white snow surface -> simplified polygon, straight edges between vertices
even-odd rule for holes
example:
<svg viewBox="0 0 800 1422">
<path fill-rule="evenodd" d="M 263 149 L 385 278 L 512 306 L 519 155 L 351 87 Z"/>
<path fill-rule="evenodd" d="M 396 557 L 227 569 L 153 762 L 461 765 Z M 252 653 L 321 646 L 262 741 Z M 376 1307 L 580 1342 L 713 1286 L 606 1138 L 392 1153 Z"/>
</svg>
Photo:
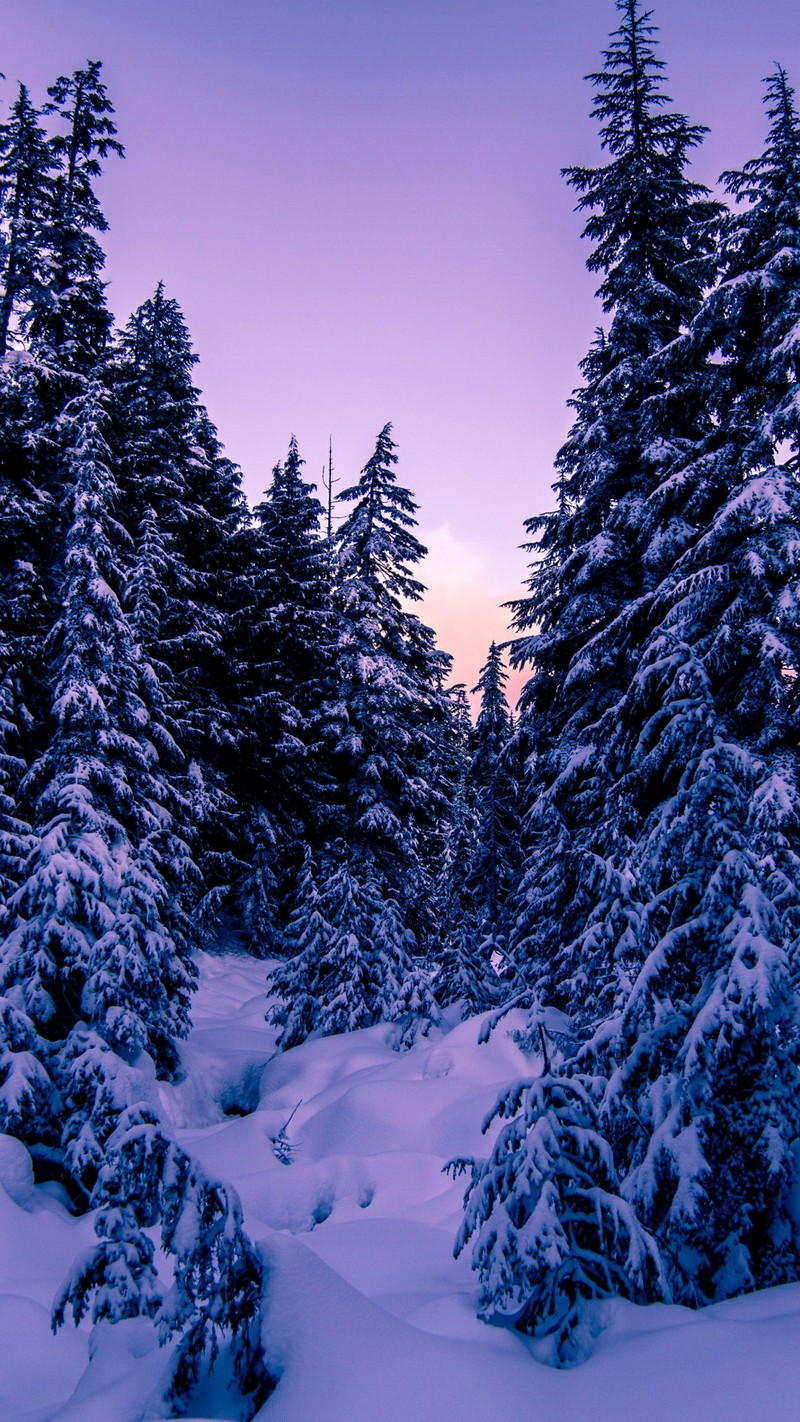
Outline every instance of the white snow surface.
<svg viewBox="0 0 800 1422">
<path fill-rule="evenodd" d="M 467 1256 L 455 1261 L 451 1249 L 461 1213 L 463 1183 L 441 1173 L 452 1156 L 489 1153 L 479 1125 L 501 1089 L 538 1068 L 510 1039 L 513 1015 L 479 1046 L 480 1017 L 461 1022 L 451 1008 L 439 1028 L 402 1055 L 391 1050 L 389 1026 L 308 1042 L 282 1055 L 274 1052 L 274 1032 L 264 1024 L 264 963 L 241 957 L 202 955 L 192 1035 L 184 1049 L 185 1081 L 161 1088 L 163 1112 L 183 1146 L 240 1190 L 247 1228 L 268 1261 L 266 1337 L 270 1364 L 281 1380 L 258 1417 L 263 1422 L 663 1422 L 795 1422 L 800 1415 L 800 1285 L 778 1288 L 694 1313 L 677 1307 L 610 1304 L 592 1357 L 574 1370 L 557 1372 L 537 1361 L 535 1345 L 511 1331 L 481 1323 L 475 1316 L 476 1283 Z M 54 1187 L 33 1185 L 27 1150 L 9 1137 L 0 1137 L 0 1422 L 155 1422 L 166 1415 L 160 1400 L 170 1364 L 149 1320 L 49 1332 L 49 1305 L 75 1256 L 92 1238 L 91 1218 L 72 1219 Z M 194 1422 L 238 1416 L 221 1376 L 195 1400 Z M 292 1149 L 288 1166 L 275 1157 L 272 1142 L 296 1107 L 287 1133 Z"/>
</svg>

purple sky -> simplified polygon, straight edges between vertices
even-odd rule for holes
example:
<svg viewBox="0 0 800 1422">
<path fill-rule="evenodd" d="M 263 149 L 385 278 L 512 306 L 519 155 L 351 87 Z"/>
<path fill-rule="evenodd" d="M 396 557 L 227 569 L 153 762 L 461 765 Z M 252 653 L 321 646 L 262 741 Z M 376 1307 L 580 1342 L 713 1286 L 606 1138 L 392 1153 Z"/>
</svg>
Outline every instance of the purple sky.
<svg viewBox="0 0 800 1422">
<path fill-rule="evenodd" d="M 421 530 L 432 551 L 423 575 L 432 588 L 425 612 L 471 686 L 491 638 L 506 633 L 498 602 L 515 592 L 525 567 L 522 520 L 551 503 L 552 458 L 569 424 L 565 404 L 598 317 L 571 195 L 558 175 L 561 165 L 598 159 L 588 86 L 582 82 L 617 20 L 610 0 L 228 0 L 0 0 L 6 94 L 22 78 L 40 101 L 54 76 L 101 57 L 128 159 L 109 163 L 100 194 L 112 227 L 106 242 L 111 306 L 121 320 L 163 280 L 183 305 L 201 361 L 198 379 L 229 454 L 242 465 L 250 498 L 258 497 L 294 431 L 311 474 L 317 476 L 332 432 L 336 470 L 349 481 L 368 458 L 381 425 L 392 420 L 401 458 L 399 474 L 419 499 Z M 791 0 L 662 0 L 656 8 L 673 99 L 694 119 L 713 128 L 695 170 L 706 182 L 758 152 L 765 134 L 759 81 L 779 59 L 800 86 L 800 5 Z"/>
</svg>

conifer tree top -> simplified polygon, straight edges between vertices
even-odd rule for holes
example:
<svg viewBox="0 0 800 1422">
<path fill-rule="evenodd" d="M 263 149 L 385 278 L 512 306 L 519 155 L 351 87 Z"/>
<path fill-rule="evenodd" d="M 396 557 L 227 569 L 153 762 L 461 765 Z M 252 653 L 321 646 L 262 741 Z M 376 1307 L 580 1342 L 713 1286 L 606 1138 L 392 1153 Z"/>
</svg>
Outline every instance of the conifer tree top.
<svg viewBox="0 0 800 1422">
<path fill-rule="evenodd" d="M 601 143 L 612 160 L 600 168 L 568 167 L 562 171 L 580 195 L 578 210 L 590 212 L 583 234 L 597 243 L 587 262 L 589 270 L 604 273 L 599 292 L 607 311 L 625 302 L 644 307 L 651 319 L 674 317 L 675 300 L 681 296 L 681 270 L 689 291 L 696 287 L 696 260 L 707 257 L 709 242 L 690 242 L 686 218 L 691 213 L 693 225 L 709 223 L 717 207 L 706 199 L 706 189 L 685 177 L 687 154 L 700 143 L 707 129 L 690 123 L 683 114 L 670 110 L 663 77 L 664 62 L 657 56 L 657 28 L 639 0 L 616 0 L 621 22 L 604 53 L 605 67 L 586 76 L 596 91 L 592 114 L 600 123 Z"/>
<path fill-rule="evenodd" d="M 753 266 L 784 244 L 796 248 L 800 229 L 800 117 L 797 110 L 795 92 L 784 69 L 779 65 L 764 81 L 765 88 L 764 101 L 770 123 L 769 137 L 763 155 L 748 161 L 740 171 L 729 171 L 721 175 L 727 191 L 748 207 L 742 216 L 736 215 L 732 224 L 744 261 Z M 734 268 L 742 266 L 741 258 Z"/>
<path fill-rule="evenodd" d="M 129 319 L 122 338 L 123 351 L 133 362 L 137 370 L 144 370 L 148 377 L 148 386 L 156 388 L 163 384 L 173 387 L 177 385 L 187 396 L 194 397 L 199 393 L 191 383 L 191 371 L 199 358 L 193 349 L 186 321 L 178 301 L 165 295 L 164 283 L 160 280 L 152 297 L 145 300 Z"/>
<path fill-rule="evenodd" d="M 49 100 L 43 112 L 58 114 L 69 126 L 67 133 L 53 136 L 52 152 L 66 161 L 60 185 L 62 190 L 62 220 L 71 218 L 73 206 L 80 209 L 85 224 L 99 231 L 107 231 L 107 224 L 93 190 L 91 180 L 101 174 L 100 161 L 112 152 L 124 157 L 124 148 L 115 136 L 117 131 L 112 117 L 114 110 L 101 77 L 101 61 L 88 61 L 86 66 L 70 76 L 60 76 L 48 90 Z"/>
<path fill-rule="evenodd" d="M 394 468 L 397 462 L 396 447 L 391 437 L 391 424 L 386 424 L 379 434 L 374 453 L 363 469 L 357 483 L 337 494 L 337 501 L 355 501 L 355 505 L 339 532 L 343 573 L 346 578 L 355 576 L 368 582 L 380 582 L 390 594 L 418 601 L 424 594 L 424 586 L 409 573 L 409 566 L 421 561 L 428 552 L 410 530 L 416 526 L 415 514 L 417 507 L 409 491 L 397 484 Z"/>
</svg>

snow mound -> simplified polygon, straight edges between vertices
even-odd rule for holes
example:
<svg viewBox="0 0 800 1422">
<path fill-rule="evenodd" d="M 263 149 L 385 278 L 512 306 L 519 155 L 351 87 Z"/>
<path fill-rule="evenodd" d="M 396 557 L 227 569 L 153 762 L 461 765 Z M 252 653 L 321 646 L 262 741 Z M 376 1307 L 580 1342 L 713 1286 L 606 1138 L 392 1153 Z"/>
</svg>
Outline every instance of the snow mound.
<svg viewBox="0 0 800 1422">
<path fill-rule="evenodd" d="M 184 1050 L 185 1078 L 177 1085 L 160 1088 L 162 1107 L 181 1144 L 240 1191 L 249 1233 L 259 1243 L 268 1267 L 267 1349 L 280 1384 L 259 1415 L 260 1422 L 482 1422 L 700 1422 L 796 1422 L 800 1392 L 800 1285 L 729 1301 L 700 1313 L 673 1307 L 638 1308 L 623 1302 L 607 1305 L 595 1355 L 576 1370 L 556 1373 L 537 1360 L 533 1344 L 511 1331 L 487 1326 L 475 1317 L 476 1289 L 468 1258 L 452 1258 L 464 1187 L 441 1172 L 451 1156 L 489 1153 L 491 1139 L 480 1135 L 480 1123 L 501 1089 L 538 1068 L 510 1038 L 514 1017 L 479 1046 L 480 1018 L 455 1023 L 454 1014 L 406 1053 L 393 1052 L 385 1024 L 343 1037 L 316 1039 L 276 1056 L 273 1031 L 264 1024 L 266 965 L 239 956 L 202 956 L 192 1035 Z M 75 1255 L 91 1238 L 91 1218 L 73 1219 L 48 1187 L 34 1185 L 27 1153 L 18 1141 L 0 1137 L 0 1337 L 0 1422 L 156 1422 L 168 1361 L 148 1321 L 49 1333 L 49 1306 Z M 221 1377 L 210 1385 L 192 1422 L 237 1416 Z M 274 1142 L 284 1128 L 289 1149 L 280 1159 Z"/>
</svg>

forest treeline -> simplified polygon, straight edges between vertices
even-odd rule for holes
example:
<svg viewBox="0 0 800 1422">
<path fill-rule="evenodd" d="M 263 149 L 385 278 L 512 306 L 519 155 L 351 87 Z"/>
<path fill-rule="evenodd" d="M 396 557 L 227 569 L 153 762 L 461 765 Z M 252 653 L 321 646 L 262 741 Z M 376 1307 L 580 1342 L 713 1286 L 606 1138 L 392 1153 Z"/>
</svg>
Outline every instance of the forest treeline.
<svg viewBox="0 0 800 1422">
<path fill-rule="evenodd" d="M 268 987 L 279 1048 L 386 1020 L 398 1051 L 437 1026 L 444 1008 L 483 1014 L 486 1033 L 523 1008 L 519 1039 L 540 1065 L 501 1096 L 491 1117 L 506 1120 L 487 1160 L 452 1162 L 469 1180 L 458 1250 L 472 1245 L 483 1315 L 550 1339 L 553 1362 L 579 1359 L 606 1296 L 700 1304 L 800 1277 L 796 1196 L 800 1163 L 798 762 L 800 498 L 800 119 L 786 72 L 767 78 L 765 152 L 723 177 L 717 200 L 688 171 L 704 131 L 670 106 L 652 16 L 638 0 L 616 0 L 619 22 L 592 83 L 604 163 L 570 170 L 606 318 L 583 362 L 571 433 L 556 460 L 555 508 L 531 519 L 528 592 L 514 605 L 510 660 L 530 677 L 511 717 L 502 650 L 492 645 L 480 678 L 477 723 L 432 632 L 412 610 L 423 594 L 413 496 L 399 482 L 390 425 L 327 519 L 294 440 L 252 511 L 192 380 L 196 358 L 179 305 L 161 287 L 118 329 L 105 303 L 98 177 L 121 152 L 99 63 L 57 80 L 40 110 L 22 85 L 0 130 L 0 1126 L 29 1145 L 39 1178 L 59 1180 L 76 1211 L 97 1207 L 97 1244 L 66 1283 L 55 1318 L 153 1316 L 164 1340 L 179 1337 L 171 1400 L 177 1408 L 223 1346 L 253 1411 L 271 1390 L 259 1332 L 263 1270 L 230 1187 L 207 1176 L 170 1138 L 153 1104 L 153 1076 L 175 1077 L 190 1019 L 195 949 L 220 942 L 272 959 Z M 169 1288 L 158 1278 L 152 1226 L 175 1264 Z"/>
</svg>

